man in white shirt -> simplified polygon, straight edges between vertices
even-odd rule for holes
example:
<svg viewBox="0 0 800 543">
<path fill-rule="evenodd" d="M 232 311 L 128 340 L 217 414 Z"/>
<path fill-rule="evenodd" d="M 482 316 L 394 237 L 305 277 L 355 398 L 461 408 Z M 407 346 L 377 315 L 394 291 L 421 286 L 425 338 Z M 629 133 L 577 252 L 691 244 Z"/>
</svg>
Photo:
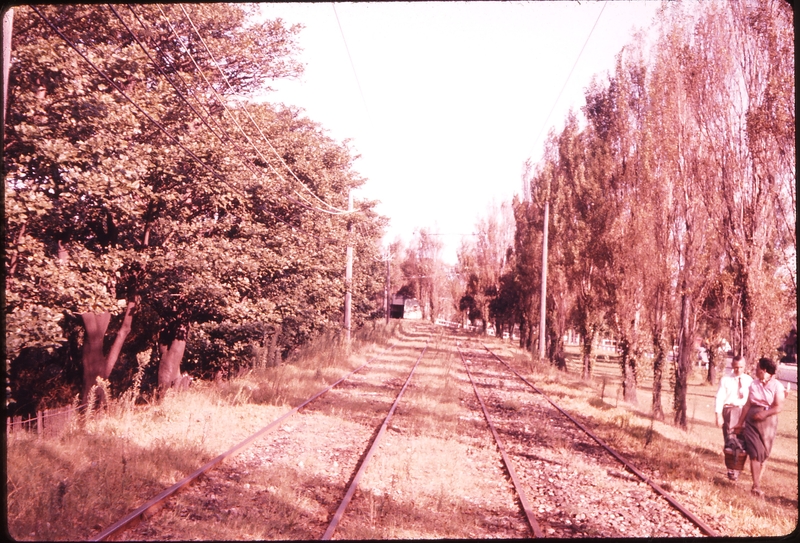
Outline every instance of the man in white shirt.
<svg viewBox="0 0 800 543">
<path fill-rule="evenodd" d="M 718 427 L 722 427 L 725 444 L 728 440 L 732 429 L 738 424 L 742 409 L 747 401 L 749 388 L 753 380 L 750 376 L 744 373 L 745 361 L 741 355 L 732 360 L 732 375 L 726 375 L 721 378 L 715 402 L 716 423 Z M 739 470 L 728 470 L 728 478 L 734 481 L 738 480 Z"/>
</svg>

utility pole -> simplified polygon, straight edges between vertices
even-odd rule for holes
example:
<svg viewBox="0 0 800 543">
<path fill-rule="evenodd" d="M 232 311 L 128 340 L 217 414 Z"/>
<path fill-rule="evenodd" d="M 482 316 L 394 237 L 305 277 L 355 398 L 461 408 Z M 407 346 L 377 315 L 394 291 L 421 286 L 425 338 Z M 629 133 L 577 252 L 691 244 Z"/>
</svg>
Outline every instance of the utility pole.
<svg viewBox="0 0 800 543">
<path fill-rule="evenodd" d="M 385 321 L 387 326 L 389 324 L 391 307 L 391 294 L 390 271 L 390 266 L 391 254 L 387 252 L 386 259 L 386 306 Z"/>
<path fill-rule="evenodd" d="M 352 223 L 352 217 L 348 217 L 347 230 L 346 266 L 345 285 L 346 290 L 345 295 L 345 307 L 344 324 L 346 340 L 349 345 L 351 338 L 351 303 L 353 252 L 351 237 Z M 353 204 L 352 191 L 349 191 L 348 198 L 348 212 L 351 213 L 353 209 Z"/>
<path fill-rule="evenodd" d="M 544 217 L 543 238 L 542 261 L 542 277 L 541 300 L 539 335 L 539 359 L 545 359 L 545 322 L 546 310 L 547 280 L 547 263 L 548 241 L 549 205 L 549 201 L 545 200 Z"/>
</svg>

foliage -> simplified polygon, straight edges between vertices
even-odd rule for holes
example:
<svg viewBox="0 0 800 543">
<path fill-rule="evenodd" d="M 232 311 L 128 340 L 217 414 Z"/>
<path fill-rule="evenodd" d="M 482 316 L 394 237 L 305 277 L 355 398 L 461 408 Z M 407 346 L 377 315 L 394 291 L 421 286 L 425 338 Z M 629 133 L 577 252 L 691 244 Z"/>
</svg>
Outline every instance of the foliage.
<svg viewBox="0 0 800 543">
<path fill-rule="evenodd" d="M 125 368 L 111 380 L 130 381 L 137 370 L 136 354 L 173 339 L 179 325 L 188 330 L 187 366 L 209 376 L 222 363 L 235 367 L 250 363 L 248 356 L 275 332 L 283 354 L 339 322 L 344 294 L 345 245 L 355 245 L 353 308 L 356 326 L 370 316 L 383 288 L 381 270 L 373 261 L 386 220 L 373 212 L 374 201 L 358 201 L 353 215 L 335 211 L 347 206 L 348 192 L 365 182 L 353 169 L 355 158 L 346 144 L 330 140 L 322 127 L 291 106 L 249 103 L 245 97 L 265 92 L 270 78 L 299 76 L 303 68 L 294 60 L 300 26 L 287 27 L 279 20 L 253 25 L 250 6 L 235 4 L 107 6 L 36 6 L 100 71 L 95 70 L 28 6 L 16 9 L 4 161 L 6 201 L 6 358 L 24 365 L 40 356 L 31 350 L 48 349 L 62 368 L 74 367 L 76 352 L 63 349 L 72 335 L 80 344 L 80 313 L 118 313 L 128 300 L 136 300 L 133 330 L 120 358 Z M 144 270 L 137 284 L 124 285 L 125 271 L 134 265 Z M 146 386 L 155 369 L 151 364 L 143 377 Z"/>
<path fill-rule="evenodd" d="M 422 307 L 424 319 L 433 321 L 443 313 L 443 309 L 440 305 L 445 283 L 445 267 L 441 259 L 442 242 L 428 229 L 424 228 L 415 231 L 411 245 L 406 248 L 405 255 L 400 264 L 403 286 L 398 289 L 398 294 L 408 297 L 413 297 L 418 299 Z"/>
<path fill-rule="evenodd" d="M 793 38 L 791 7 L 780 1 L 741 1 L 687 6 L 678 2 L 663 5 L 651 29 L 653 41 L 639 33 L 619 54 L 613 72 L 595 79 L 585 92 L 586 103 L 581 116 L 570 111 L 562 130 L 549 133 L 541 161 L 525 164 L 525 198 L 513 200 L 515 233 L 512 276 L 489 273 L 481 261 L 480 246 L 465 244 L 459 262 L 466 272 L 461 310 L 492 308 L 489 315 L 509 317 L 521 325 L 521 345 L 533 350 L 536 334 L 548 341 L 550 362 L 558 364 L 568 326 L 580 334 L 583 345 L 583 378 L 592 376 L 593 343 L 608 333 L 619 342 L 625 399 L 635 402 L 637 378 L 643 367 L 653 371 L 653 415 L 662 419 L 661 388 L 664 370 L 675 385 L 674 418 L 681 427 L 687 425 L 686 386 L 700 344 L 717 351 L 726 340 L 752 364 L 759 356 L 779 356 L 777 347 L 785 348 L 786 330 L 796 328 L 796 205 Z M 547 329 L 537 330 L 541 282 L 545 202 L 548 206 Z"/>
<path fill-rule="evenodd" d="M 501 278 L 505 272 L 513 267 L 514 243 L 513 209 L 509 203 L 497 204 L 493 202 L 488 205 L 485 216 L 479 219 L 475 227 L 476 233 L 474 240 L 462 242 L 458 255 L 458 264 L 455 269 L 465 281 L 465 295 L 469 298 L 462 297 L 459 306 L 460 311 L 466 311 L 469 321 L 481 320 L 484 331 L 491 320 L 495 328 L 499 334 L 506 323 L 513 326 L 512 307 L 514 294 L 508 291 L 513 287 L 508 277 L 503 294 L 504 301 L 498 300 L 502 290 Z M 469 306 L 463 309 L 464 303 Z"/>
</svg>

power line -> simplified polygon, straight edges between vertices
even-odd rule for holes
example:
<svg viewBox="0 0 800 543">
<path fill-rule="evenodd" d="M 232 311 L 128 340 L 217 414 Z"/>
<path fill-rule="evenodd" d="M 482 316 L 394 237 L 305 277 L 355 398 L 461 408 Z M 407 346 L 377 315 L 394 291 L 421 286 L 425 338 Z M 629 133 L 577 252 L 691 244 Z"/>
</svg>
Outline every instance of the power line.
<svg viewBox="0 0 800 543">
<path fill-rule="evenodd" d="M 253 148 L 256 153 L 278 178 L 287 183 L 285 178 L 280 174 L 266 157 L 261 152 L 252 140 L 246 133 L 238 122 L 234 114 L 228 107 L 225 101 L 217 92 L 202 70 L 192 54 L 190 48 L 186 45 L 178 34 L 172 22 L 161 7 L 162 6 L 158 6 L 162 16 L 166 22 L 176 39 L 190 59 L 196 70 L 212 93 L 223 108 L 228 114 L 236 127 L 245 139 Z M 324 211 L 308 206 L 303 206 L 314 211 Z"/>
<path fill-rule="evenodd" d="M 217 134 L 172 81 L 148 52 L 142 43 L 127 25 L 123 19 L 113 6 L 108 6 L 121 22 L 153 64 L 158 72 L 170 83 L 177 93 L 197 116 L 222 143 L 229 142 L 233 145 L 234 149 L 239 152 L 238 158 L 256 177 L 261 174 L 254 169 L 254 165 L 241 148 L 225 129 L 215 121 L 209 110 L 206 109 L 207 116 L 216 124 L 218 129 L 225 135 L 227 139 L 223 138 Z M 296 227 L 283 219 L 276 214 L 262 206 L 259 210 L 267 213 L 277 220 L 289 226 L 292 232 L 295 232 Z M 137 13 L 134 11 L 132 6 L 128 4 L 128 8 L 145 31 L 148 31 L 144 23 Z M 177 70 L 176 74 L 190 93 L 191 87 L 183 78 Z M 304 234 L 309 235 L 321 242 L 324 241 L 313 234 L 303 231 Z M 164 56 L 160 49 L 156 47 L 163 59 Z M 202 103 L 195 96 L 195 100 L 200 104 Z"/>
<path fill-rule="evenodd" d="M 576 66 L 593 32 L 597 25 L 608 2 L 607 0 L 606 0 L 593 26 L 588 35 L 586 40 L 573 65 L 568 75 L 562 88 L 545 120 L 539 133 L 534 141 L 534 144 L 529 155 L 532 155 L 536 145 L 547 125 L 547 123 L 563 93 Z"/>
<path fill-rule="evenodd" d="M 230 188 L 235 192 L 239 191 L 228 184 L 220 173 L 210 166 L 206 164 L 190 150 L 188 149 L 158 121 L 151 116 L 132 99 L 106 74 L 99 68 L 68 39 L 35 5 L 30 5 L 31 9 L 66 43 L 75 51 L 102 77 L 141 113 L 164 133 L 169 138 L 197 162 Z"/>
<path fill-rule="evenodd" d="M 130 28 L 113 5 L 108 4 L 109 8 L 136 42 L 144 53 L 152 63 L 160 75 L 174 88 L 178 95 L 187 105 L 192 111 L 208 128 L 217 139 L 224 143 L 223 137 L 216 133 L 206 120 L 183 94 L 171 78 L 164 72 L 156 61 L 147 50 L 144 45 Z M 145 31 L 148 31 L 143 22 L 130 4 L 128 8 Z M 176 72 L 188 90 L 189 87 L 177 71 Z M 206 111 L 208 118 L 213 119 L 209 111 Z M 225 130 L 218 126 L 221 132 Z"/>
<path fill-rule="evenodd" d="M 176 39 L 190 59 L 197 72 L 205 82 L 207 86 L 220 104 L 227 113 L 240 133 L 253 148 L 256 153 L 277 177 L 288 184 L 286 179 L 281 174 L 258 148 L 239 123 L 232 111 L 227 105 L 225 100 L 219 94 L 203 72 L 197 61 L 191 53 L 190 48 L 186 45 L 178 34 L 169 17 L 159 5 L 160 12 Z M 333 212 L 320 209 L 304 198 L 297 191 L 293 191 L 305 204 L 292 200 L 293 202 L 303 206 L 308 210 L 332 214 L 344 214 L 348 212 Z M 212 61 L 223 76 L 229 87 L 231 87 L 225 76 L 204 41 L 196 27 L 189 17 L 184 11 L 193 29 L 203 43 Z M 259 131 L 261 130 L 244 107 L 242 108 Z M 273 147 L 273 152 L 277 153 Z"/>
<path fill-rule="evenodd" d="M 178 95 L 207 128 L 223 143 L 229 142 L 239 154 L 237 157 L 247 169 L 257 177 L 262 174 L 254 169 L 254 165 L 241 148 L 225 129 L 216 122 L 208 109 L 204 108 L 206 110 L 207 118 L 214 122 L 225 138 L 216 133 L 206 120 L 183 94 L 172 79 L 163 71 L 155 60 L 146 49 L 144 45 L 127 25 L 121 16 L 112 5 L 108 5 L 111 10 L 130 34 L 153 64 L 156 69 L 170 84 L 175 90 Z M 132 6 L 128 5 L 129 9 L 144 30 L 148 32 L 147 28 L 142 20 L 134 10 Z M 188 93 L 191 94 L 191 87 L 184 79 L 177 70 L 176 74 L 186 88 Z M 164 56 L 159 47 L 156 47 L 163 60 Z M 202 105 L 201 101 L 195 97 L 195 100 Z"/>
<path fill-rule="evenodd" d="M 320 209 L 315 206 L 296 191 L 294 191 L 299 198 L 308 204 L 307 208 L 314 211 L 332 214 L 346 214 L 350 212 L 339 209 L 326 202 L 320 198 L 300 180 L 294 172 L 285 162 L 258 125 L 252 117 L 246 107 L 242 105 L 241 109 L 245 114 L 278 159 L 301 186 L 313 197 L 323 204 L 329 207 L 332 211 Z M 181 9 L 192 28 L 200 40 L 213 63 L 218 70 L 229 89 L 233 90 L 232 86 L 210 50 L 207 44 L 189 15 L 181 4 Z M 259 152 L 260 156 L 281 179 L 285 180 L 271 165 L 267 159 Z M 223 101 L 211 86 L 221 103 Z M 240 126 L 236 123 L 240 130 L 244 134 Z M 251 143 L 256 148 L 253 142 L 247 138 Z"/>
<path fill-rule="evenodd" d="M 364 107 L 371 124 L 372 124 L 372 120 L 364 95 L 355 67 L 343 30 L 338 14 L 335 7 L 335 3 L 331 3 L 335 15 L 340 32 L 350 63 L 361 97 Z"/>
<path fill-rule="evenodd" d="M 244 202 L 248 201 L 247 195 L 231 185 L 225 180 L 222 174 L 204 162 L 194 153 L 183 145 L 177 138 L 158 121 L 151 116 L 119 87 L 110 77 L 93 63 L 86 55 L 82 53 L 68 37 L 62 32 L 34 5 L 30 5 L 31 9 L 71 48 L 76 52 L 104 79 L 142 114 L 170 139 L 217 179 L 242 198 Z M 292 232 L 296 232 L 297 227 L 285 221 L 272 212 L 262 207 L 260 209 L 268 213 L 291 228 Z M 300 229 L 305 235 L 310 236 L 316 239 L 320 242 L 330 242 L 329 238 L 325 240 L 304 230 Z"/>
<path fill-rule="evenodd" d="M 246 107 L 242 105 L 241 109 L 246 115 L 278 160 L 302 187 L 313 197 L 333 211 L 328 211 L 321 209 L 315 209 L 318 211 L 333 214 L 346 214 L 350 211 L 340 209 L 324 201 L 301 181 L 280 155 L 252 117 Z M 203 45 L 211 60 L 220 73 L 224 81 L 230 90 L 234 90 L 224 72 L 217 62 L 207 44 L 182 4 L 180 4 L 180 8 L 186 18 Z M 303 197 L 296 193 L 301 199 Z"/>
<path fill-rule="evenodd" d="M 158 6 L 160 12 L 176 39 L 190 59 L 196 70 L 212 93 L 220 104 L 228 114 L 236 127 L 245 139 L 253 148 L 265 164 L 267 164 L 276 176 L 285 182 L 286 181 L 255 145 L 251 138 L 247 135 L 225 102 L 208 79 L 191 53 L 190 48 L 183 41 L 171 21 L 162 8 Z"/>
</svg>

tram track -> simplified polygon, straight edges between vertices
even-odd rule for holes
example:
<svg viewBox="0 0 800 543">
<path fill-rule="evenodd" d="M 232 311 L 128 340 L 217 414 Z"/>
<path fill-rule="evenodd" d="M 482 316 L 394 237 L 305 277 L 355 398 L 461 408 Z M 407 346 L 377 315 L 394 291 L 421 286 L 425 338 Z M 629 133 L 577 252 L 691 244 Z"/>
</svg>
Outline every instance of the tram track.
<svg viewBox="0 0 800 543">
<path fill-rule="evenodd" d="M 717 536 L 716 532 L 570 414 L 565 411 L 481 342 L 463 355 L 477 375 L 476 395 L 481 387 L 488 407 L 487 419 L 492 418 L 523 481 L 523 492 L 528 494 L 547 536 L 564 537 L 632 537 Z M 505 375 L 495 369 L 502 363 Z M 514 379 L 506 378 L 512 372 Z"/>
<path fill-rule="evenodd" d="M 431 373 L 441 370 L 441 357 L 452 355 L 452 348 L 440 346 L 434 358 L 425 357 L 427 377 L 412 384 L 409 372 L 404 384 L 397 374 L 384 369 L 358 373 L 316 401 L 305 406 L 297 418 L 278 426 L 275 432 L 239 453 L 234 459 L 206 472 L 196 483 L 163 504 L 164 514 L 148 518 L 122 536 L 127 539 L 148 540 L 175 539 L 185 525 L 208 525 L 209 540 L 215 526 L 221 523 L 235 524 L 249 516 L 280 517 L 282 528 L 269 534 L 242 533 L 242 539 L 311 539 L 333 537 L 336 527 L 331 528 L 337 515 L 349 525 L 340 538 L 362 537 L 365 529 L 380 530 L 381 513 L 393 507 L 406 508 L 411 516 L 419 516 L 419 502 L 410 504 L 392 496 L 391 490 L 381 491 L 386 482 L 380 466 L 372 470 L 370 484 L 357 488 L 359 477 L 367 471 L 369 456 L 380 447 L 379 461 L 387 463 L 398 449 L 410 464 L 426 459 L 425 451 L 405 446 L 409 439 L 416 443 L 421 434 L 439 434 L 440 424 L 417 428 L 419 403 L 428 404 L 426 385 L 431 381 Z M 459 464 L 447 464 L 442 478 L 458 486 L 462 464 L 468 464 L 469 474 L 460 481 L 467 484 L 453 499 L 443 499 L 443 486 L 436 493 L 436 512 L 430 511 L 431 523 L 446 526 L 440 537 L 455 534 L 461 537 L 478 537 L 492 532 L 515 538 L 525 534 L 522 517 L 514 512 L 513 496 L 493 458 L 492 443 L 484 428 L 469 416 L 471 409 L 463 404 L 471 393 L 464 385 L 468 377 L 462 372 L 446 370 L 446 381 L 455 383 L 454 410 L 450 430 L 458 443 L 432 435 L 427 450 L 443 445 L 462 457 Z M 419 388 L 417 402 L 400 402 L 400 393 L 409 385 Z M 468 522 L 454 526 L 438 521 L 445 510 Z M 297 492 L 290 496 L 282 495 L 280 490 L 287 478 L 298 481 Z M 488 493 L 472 483 L 488 476 L 498 484 Z M 390 478 L 393 489 L 400 496 L 402 473 L 395 469 Z M 404 360 L 402 364 L 408 371 L 412 350 L 406 349 L 401 353 L 395 348 L 394 355 Z M 396 424 L 382 417 L 396 408 L 401 420 Z M 249 495 L 257 508 L 241 507 L 241 495 Z M 346 500 L 341 501 L 347 485 L 354 503 L 348 510 Z M 249 483 L 260 476 L 266 476 L 265 486 Z M 416 367 L 425 351 L 417 349 Z M 424 479 L 415 481 L 415 487 L 426 486 Z M 410 492 L 404 488 L 402 494 L 409 495 L 421 490 L 415 488 Z M 379 443 L 380 433 L 385 433 L 387 443 Z M 419 470 L 430 475 L 429 464 Z M 418 470 L 405 468 L 405 476 Z M 323 464 L 332 470 L 317 469 Z M 441 423 L 439 413 L 433 416 Z"/>
<path fill-rule="evenodd" d="M 216 478 L 215 472 L 224 474 L 222 479 L 237 482 L 241 475 L 222 462 L 241 454 L 249 448 L 252 453 L 252 446 L 257 440 L 280 428 L 285 433 L 290 433 L 294 428 L 287 423 L 289 418 L 319 399 L 341 384 L 348 383 L 348 379 L 359 380 L 359 373 L 381 357 L 392 351 L 395 346 L 391 344 L 386 350 L 317 393 L 230 449 L 219 455 L 176 483 L 155 496 L 91 538 L 90 541 L 100 541 L 120 538 L 130 528 L 136 527 L 142 520 L 146 521 L 155 515 L 163 508 L 169 505 L 169 500 L 180 493 L 184 493 L 195 483 L 203 478 L 207 480 Z M 146 537 L 153 535 L 146 526 L 139 530 L 139 535 Z M 216 493 L 212 493 L 213 498 L 205 501 L 206 505 L 210 502 L 217 501 Z M 202 520 L 202 516 L 195 515 L 188 520 Z M 279 443 L 285 436 L 279 435 L 274 441 Z M 231 485 L 221 484 L 217 488 Z M 137 539 L 135 531 L 132 538 Z M 218 514 L 213 518 L 218 521 Z"/>
<path fill-rule="evenodd" d="M 464 367 L 458 358 L 453 337 L 444 337 L 432 346 L 420 364 L 410 388 L 393 417 L 390 431 L 380 445 L 372 465 L 365 471 L 361 486 L 343 520 L 343 526 L 336 536 L 351 539 L 475 538 L 517 538 L 529 536 L 525 521 L 514 500 L 513 488 L 506 479 L 493 442 L 472 403 L 474 396 Z"/>
<path fill-rule="evenodd" d="M 189 527 L 203 539 L 217 539 L 218 526 L 241 527 L 240 539 L 318 539 L 345 538 L 400 539 L 414 537 L 694 537 L 716 533 L 558 405 L 489 348 L 462 333 L 434 336 L 432 329 L 418 326 L 407 345 L 387 350 L 313 396 L 91 539 L 165 540 L 178 538 Z M 405 521 L 425 526 L 409 530 L 401 525 Z"/>
</svg>

